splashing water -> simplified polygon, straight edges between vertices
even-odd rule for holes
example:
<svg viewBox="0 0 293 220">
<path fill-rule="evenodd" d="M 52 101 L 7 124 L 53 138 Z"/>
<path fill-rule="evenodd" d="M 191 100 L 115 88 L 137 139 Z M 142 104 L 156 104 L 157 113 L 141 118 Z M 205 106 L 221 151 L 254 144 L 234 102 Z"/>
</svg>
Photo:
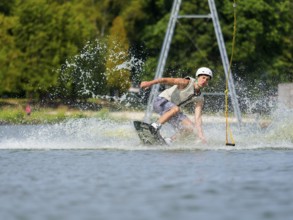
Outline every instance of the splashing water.
<svg viewBox="0 0 293 220">
<path fill-rule="evenodd" d="M 113 76 L 117 84 L 124 86 L 122 84 L 129 82 L 128 76 L 123 77 L 123 72 L 127 71 L 133 75 L 133 81 L 139 81 L 145 63 L 140 59 L 136 57 L 128 51 L 119 51 L 120 46 L 118 42 L 113 42 L 114 48 L 108 48 L 106 43 L 96 40 L 96 41 L 87 43 L 78 55 L 71 58 L 67 59 L 65 64 L 58 70 L 60 77 L 60 85 L 55 93 L 65 97 L 73 91 L 79 98 L 100 98 L 109 100 L 113 99 L 118 102 L 121 98 L 117 96 L 110 96 L 108 89 L 112 76 L 112 84 L 113 82 Z M 122 101 L 126 101 L 124 96 Z M 119 81 L 121 77 L 124 79 Z"/>
<path fill-rule="evenodd" d="M 277 95 L 275 90 L 270 86 L 263 82 L 250 82 L 249 80 L 245 80 L 239 77 L 236 77 L 237 81 L 236 85 L 241 107 L 242 112 L 249 114 L 259 113 L 260 114 L 265 113 L 267 114 L 272 113 L 272 110 L 276 109 L 277 99 Z"/>
<path fill-rule="evenodd" d="M 92 149 L 107 148 L 111 149 L 112 147 L 119 148 L 125 145 L 131 145 L 135 140 L 133 132 L 130 132 L 131 126 L 127 123 L 119 123 L 107 120 L 91 119 L 79 119 L 77 120 L 69 120 L 65 122 L 53 125 L 14 126 L 2 126 L 1 133 L 1 141 L 0 148 L 17 149 Z"/>
<path fill-rule="evenodd" d="M 276 149 L 293 149 L 293 114 L 292 110 L 281 108 L 271 112 L 271 122 L 269 126 L 262 129 L 257 120 L 249 121 L 243 124 L 242 128 L 238 129 L 235 123 L 231 125 L 236 143 L 236 147 L 229 147 L 225 146 L 225 125 L 223 117 L 204 116 L 204 130 L 209 143 L 204 145 L 192 139 L 174 143 L 172 146 L 142 146 L 132 124 L 132 119 L 122 121 L 115 121 L 108 119 L 98 119 L 94 118 L 69 120 L 65 122 L 53 125 L 7 126 L 1 126 L 0 135 L 0 149 L 112 149 L 135 150 L 157 149 L 164 150 L 226 150 L 271 148 Z M 112 99 L 120 103 L 124 102 L 126 106 L 128 105 L 127 98 L 125 94 L 119 97 L 112 97 L 106 94 L 102 94 L 105 87 L 104 83 L 107 77 L 105 65 L 105 53 L 108 52 L 106 45 L 98 41 L 93 44 L 91 43 L 86 44 L 81 53 L 68 61 L 61 69 L 61 80 L 64 85 L 73 80 L 76 84 L 77 93 L 83 95 L 87 95 L 94 98 Z M 246 113 L 251 114 L 258 112 L 268 111 L 262 109 L 273 109 L 275 101 L 270 98 L 252 98 L 249 90 L 244 85 L 236 86 L 242 90 L 237 93 L 242 94 L 241 101 L 246 106 Z M 113 66 L 113 70 L 128 70 L 137 71 L 137 77 L 142 70 L 144 63 L 133 56 L 121 63 Z M 119 56 L 125 58 L 127 54 L 111 51 L 109 57 L 115 59 Z M 167 136 L 172 134 L 170 127 L 166 126 L 162 130 L 163 135 Z"/>
<path fill-rule="evenodd" d="M 132 150 L 205 150 L 227 150 L 260 149 L 293 149 L 293 117 L 292 110 L 283 111 L 276 113 L 272 122 L 267 128 L 263 129 L 259 128 L 258 124 L 250 122 L 245 123 L 241 129 L 237 129 L 236 123 L 231 125 L 236 143 L 236 147 L 225 146 L 225 124 L 222 118 L 214 118 L 211 116 L 204 117 L 204 129 L 209 143 L 206 145 L 196 142 L 193 138 L 180 142 L 176 142 L 171 146 L 145 146 L 141 144 L 132 124 L 132 120 L 116 121 L 108 119 L 96 119 L 94 118 L 69 120 L 65 122 L 53 125 L 15 126 L 1 126 L 0 135 L 0 149 L 109 149 Z M 167 125 L 161 129 L 164 135 L 170 135 L 170 131 Z"/>
<path fill-rule="evenodd" d="M 293 143 L 293 111 L 285 108 L 280 109 L 280 107 L 273 115 L 273 119 L 272 124 L 268 127 L 267 132 L 265 136 L 267 140 L 274 141 L 280 141 L 289 142 Z"/>
<path fill-rule="evenodd" d="M 58 124 L 52 125 L 0 126 L 0 149 L 40 149 L 44 150 L 51 149 L 107 149 L 130 150 L 228 150 L 232 150 L 277 149 L 293 149 L 293 110 L 279 107 L 271 113 L 269 120 L 265 126 L 261 125 L 260 121 L 256 118 L 250 117 L 244 118 L 243 126 L 239 129 L 236 123 L 232 120 L 231 126 L 236 144 L 236 147 L 225 146 L 225 121 L 223 116 L 215 115 L 210 116 L 203 114 L 203 128 L 209 144 L 204 145 L 191 138 L 180 142 L 176 142 L 171 146 L 145 146 L 141 144 L 139 139 L 133 126 L 133 120 L 136 120 L 135 113 L 130 113 L 130 117 L 121 112 L 121 120 L 113 120 L 105 118 L 101 119 L 94 118 L 84 119 L 72 119 Z M 172 135 L 174 131 L 166 125 L 162 129 L 162 135 L 167 136 Z M 144 117 L 142 113 L 141 119 Z M 259 100 L 260 104 L 263 101 Z M 121 99 L 126 98 L 122 96 Z"/>
</svg>

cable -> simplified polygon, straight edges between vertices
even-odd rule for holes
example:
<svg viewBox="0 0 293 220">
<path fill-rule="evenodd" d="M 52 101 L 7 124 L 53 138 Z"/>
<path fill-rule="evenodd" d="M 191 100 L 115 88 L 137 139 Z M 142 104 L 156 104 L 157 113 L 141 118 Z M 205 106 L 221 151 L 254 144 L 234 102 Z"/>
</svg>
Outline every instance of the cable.
<svg viewBox="0 0 293 220">
<path fill-rule="evenodd" d="M 236 32 L 237 22 L 236 13 L 236 9 L 237 3 L 236 5 L 236 0 L 234 0 L 233 6 L 234 10 L 234 20 L 233 31 L 232 46 L 232 50 L 229 64 L 228 77 L 227 76 L 226 81 L 225 100 L 225 108 L 226 126 L 226 145 L 229 146 L 235 146 L 235 142 L 233 136 L 232 131 L 231 131 L 228 119 L 229 118 L 228 113 L 228 93 L 229 95 L 228 82 L 230 77 L 232 64 L 234 52 L 235 44 Z M 229 142 L 229 135 L 230 137 L 231 142 Z"/>
</svg>

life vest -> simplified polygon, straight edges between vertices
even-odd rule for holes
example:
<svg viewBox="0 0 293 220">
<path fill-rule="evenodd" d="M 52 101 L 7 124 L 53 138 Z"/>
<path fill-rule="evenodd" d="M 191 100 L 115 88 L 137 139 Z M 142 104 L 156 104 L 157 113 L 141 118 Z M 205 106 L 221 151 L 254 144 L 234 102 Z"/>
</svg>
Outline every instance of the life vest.
<svg viewBox="0 0 293 220">
<path fill-rule="evenodd" d="M 187 86 L 183 89 L 178 89 L 178 85 L 175 85 L 165 90 L 161 93 L 160 92 L 159 96 L 162 97 L 175 104 L 181 106 L 182 104 L 185 105 L 192 102 L 197 102 L 204 101 L 204 98 L 202 94 L 201 93 L 197 94 L 195 94 L 194 84 L 196 81 L 195 79 L 190 77 L 186 77 L 186 79 L 189 79 L 189 82 Z"/>
</svg>

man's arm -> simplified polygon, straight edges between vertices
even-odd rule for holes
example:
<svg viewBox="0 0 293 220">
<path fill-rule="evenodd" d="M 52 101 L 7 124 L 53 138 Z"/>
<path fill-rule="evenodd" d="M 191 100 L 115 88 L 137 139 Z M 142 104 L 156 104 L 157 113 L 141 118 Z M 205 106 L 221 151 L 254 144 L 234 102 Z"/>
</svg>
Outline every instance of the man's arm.
<svg viewBox="0 0 293 220">
<path fill-rule="evenodd" d="M 207 143 L 207 142 L 203 133 L 202 126 L 202 113 L 203 105 L 203 101 L 202 101 L 195 103 L 195 126 L 197 130 L 198 136 L 203 143 Z"/>
<path fill-rule="evenodd" d="M 177 85 L 181 87 L 181 88 L 185 88 L 188 85 L 189 81 L 188 79 L 180 78 L 161 78 L 157 79 L 149 81 L 145 81 L 141 82 L 140 87 L 143 88 L 147 89 L 148 88 L 155 84 L 159 84 L 172 85 Z"/>
</svg>

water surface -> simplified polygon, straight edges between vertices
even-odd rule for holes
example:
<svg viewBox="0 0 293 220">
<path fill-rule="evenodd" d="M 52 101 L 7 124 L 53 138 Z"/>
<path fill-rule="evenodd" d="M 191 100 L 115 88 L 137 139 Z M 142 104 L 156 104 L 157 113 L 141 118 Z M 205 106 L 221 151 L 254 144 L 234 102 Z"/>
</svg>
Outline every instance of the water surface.
<svg viewBox="0 0 293 220">
<path fill-rule="evenodd" d="M 141 145 L 133 129 L 131 122 L 119 122 L 81 119 L 55 125 L 29 126 L 0 126 L 0 209 L 1 219 L 33 219 L 126 219 L 130 220 L 159 219 L 221 219 L 226 220 L 233 219 L 291 219 L 293 212 L 293 150 L 293 145 L 289 138 L 273 138 L 277 131 L 271 132 L 244 130 L 235 132 L 236 147 L 226 147 L 222 142 L 223 132 L 222 125 L 206 125 L 207 136 L 210 141 L 208 145 L 194 144 L 194 142 L 178 143 L 171 147 L 149 147 Z"/>
</svg>

